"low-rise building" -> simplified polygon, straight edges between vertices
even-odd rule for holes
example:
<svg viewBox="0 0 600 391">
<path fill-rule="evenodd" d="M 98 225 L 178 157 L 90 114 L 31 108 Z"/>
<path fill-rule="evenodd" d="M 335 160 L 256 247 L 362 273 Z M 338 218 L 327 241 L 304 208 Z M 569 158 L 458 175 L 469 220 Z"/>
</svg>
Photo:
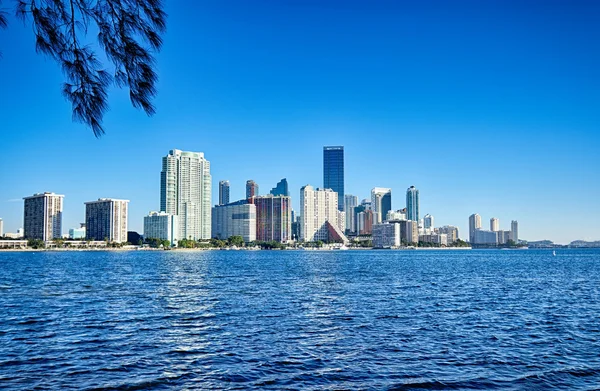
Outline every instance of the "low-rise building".
<svg viewBox="0 0 600 391">
<path fill-rule="evenodd" d="M 478 245 L 498 245 L 498 232 L 479 229 L 474 230 L 474 239 L 473 244 Z"/>
</svg>

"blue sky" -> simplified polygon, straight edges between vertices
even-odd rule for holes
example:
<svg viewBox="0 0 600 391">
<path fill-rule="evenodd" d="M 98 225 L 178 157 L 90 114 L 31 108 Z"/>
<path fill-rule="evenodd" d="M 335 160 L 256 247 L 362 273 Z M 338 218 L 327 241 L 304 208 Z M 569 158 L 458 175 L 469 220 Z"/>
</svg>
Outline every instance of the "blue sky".
<svg viewBox="0 0 600 391">
<path fill-rule="evenodd" d="M 160 158 L 173 148 L 204 152 L 212 165 L 214 203 L 217 199 L 217 182 L 223 178 L 231 181 L 232 200 L 243 197 L 245 180 L 254 178 L 263 194 L 286 176 L 297 209 L 300 187 L 305 184 L 322 185 L 322 146 L 344 144 L 346 151 L 346 192 L 367 199 L 373 186 L 392 187 L 393 209 L 405 207 L 405 191 L 411 184 L 420 189 L 421 212 L 434 215 L 436 225 L 457 224 L 466 238 L 469 214 L 480 213 L 486 227 L 490 217 L 499 217 L 502 229 L 509 229 L 511 219 L 519 220 L 521 239 L 549 239 L 562 243 L 577 239 L 600 240 L 600 24 L 600 1 L 435 1 L 415 2 L 387 1 L 366 2 L 338 1 L 227 2 L 167 2 L 168 27 L 163 50 L 158 56 L 159 86 L 156 115 L 150 118 L 130 106 L 126 91 L 114 89 L 110 91 L 110 111 L 105 118 L 106 136 L 96 140 L 89 129 L 71 121 L 70 105 L 60 95 L 63 77 L 57 63 L 35 52 L 32 30 L 13 18 L 7 30 L 0 30 L 0 158 L 0 215 L 10 233 L 22 226 L 22 197 L 45 190 L 65 194 L 64 231 L 84 220 L 84 202 L 102 197 L 130 198 L 130 228 L 141 232 L 144 214 L 159 207 Z"/>
</svg>

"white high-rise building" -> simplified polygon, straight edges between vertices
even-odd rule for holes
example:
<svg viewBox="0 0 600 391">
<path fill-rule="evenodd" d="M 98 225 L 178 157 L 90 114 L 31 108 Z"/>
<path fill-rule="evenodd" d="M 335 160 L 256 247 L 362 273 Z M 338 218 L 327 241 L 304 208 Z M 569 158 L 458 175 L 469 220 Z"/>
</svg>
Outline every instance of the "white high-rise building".
<svg viewBox="0 0 600 391">
<path fill-rule="evenodd" d="M 179 227 L 178 238 L 195 239 L 211 239 L 211 186 L 210 163 L 201 152 L 186 152 L 175 149 L 162 159 L 161 184 L 161 211 L 179 217 Z"/>
<path fill-rule="evenodd" d="M 224 205 L 214 206 L 212 214 L 212 236 L 219 239 L 226 240 L 233 236 L 241 236 L 246 243 L 257 240 L 257 209 L 256 205 L 249 203 L 245 200 L 240 201 Z"/>
<path fill-rule="evenodd" d="M 495 218 L 491 218 L 490 221 L 490 230 L 494 232 L 496 232 L 500 230 L 499 225 L 499 219 Z"/>
<path fill-rule="evenodd" d="M 344 197 L 344 201 L 345 223 L 345 229 L 351 232 L 356 232 L 355 223 L 355 217 L 354 208 L 358 206 L 358 197 L 347 193 Z"/>
<path fill-rule="evenodd" d="M 434 218 L 432 215 L 428 214 L 426 214 L 423 219 L 423 228 L 424 226 L 425 230 L 429 230 L 433 229 L 434 225 Z"/>
<path fill-rule="evenodd" d="M 371 190 L 371 204 L 373 209 L 374 215 L 374 224 L 379 224 L 387 217 L 387 213 L 391 210 L 391 188 L 386 188 L 376 187 Z"/>
<path fill-rule="evenodd" d="M 24 198 L 24 238 L 29 239 L 40 239 L 46 241 L 62 237 L 62 224 L 63 202 L 64 195 L 58 195 L 53 193 L 45 192 Z"/>
<path fill-rule="evenodd" d="M 338 194 L 330 189 L 314 189 L 311 185 L 306 185 L 300 189 L 301 222 L 300 239 L 307 242 L 320 241 L 337 241 L 348 242 L 343 232 L 346 221 L 339 221 L 338 204 Z"/>
<path fill-rule="evenodd" d="M 128 215 L 128 206 L 129 200 L 125 200 L 105 198 L 101 198 L 96 201 L 86 202 L 86 238 L 90 240 L 107 240 L 111 242 L 122 243 L 127 241 Z"/>
<path fill-rule="evenodd" d="M 172 245 L 176 245 L 178 238 L 179 225 L 178 216 L 169 214 L 165 212 L 150 212 L 149 215 L 144 217 L 144 239 L 153 239 L 168 240 Z"/>
<path fill-rule="evenodd" d="M 519 242 L 518 225 L 518 221 L 514 220 L 511 223 L 510 239 L 517 243 Z"/>
<path fill-rule="evenodd" d="M 481 229 L 481 216 L 477 214 L 474 214 L 469 217 L 469 241 L 474 244 L 475 232 L 475 231 Z"/>
</svg>

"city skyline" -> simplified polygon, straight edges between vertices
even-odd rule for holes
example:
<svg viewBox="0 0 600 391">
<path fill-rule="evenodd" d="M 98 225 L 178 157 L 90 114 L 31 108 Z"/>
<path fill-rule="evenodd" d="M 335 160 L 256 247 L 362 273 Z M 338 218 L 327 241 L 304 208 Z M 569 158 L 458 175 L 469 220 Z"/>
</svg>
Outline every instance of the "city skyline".
<svg viewBox="0 0 600 391">
<path fill-rule="evenodd" d="M 600 239 L 600 195 L 598 146 L 600 55 L 593 48 L 600 37 L 600 28 L 595 21 L 600 5 L 596 2 L 575 2 L 541 5 L 531 2 L 499 4 L 486 2 L 427 5 L 401 2 L 370 5 L 351 2 L 343 5 L 296 4 L 256 5 L 191 4 L 186 12 L 173 3 L 165 4 L 170 23 L 163 50 L 157 57 L 159 78 L 156 116 L 149 118 L 132 108 L 126 91 L 110 89 L 110 110 L 105 117 L 106 136 L 97 141 L 83 125 L 71 122 L 71 106 L 60 97 L 60 84 L 65 80 L 58 65 L 36 53 L 32 32 L 9 14 L 10 29 L 0 31 L 2 42 L 0 113 L 3 118 L 0 163 L 8 172 L 0 177 L 0 213 L 6 233 L 22 228 L 22 196 L 48 191 L 65 194 L 63 232 L 84 222 L 83 203 L 105 195 L 130 200 L 130 228 L 141 233 L 144 215 L 158 209 L 158 157 L 173 148 L 204 152 L 213 166 L 212 205 L 217 204 L 218 180 L 230 180 L 232 201 L 243 198 L 243 184 L 250 177 L 268 191 L 282 178 L 287 178 L 294 208 L 298 210 L 299 188 L 306 184 L 322 185 L 322 146 L 343 145 L 345 149 L 345 192 L 366 199 L 374 186 L 393 189 L 392 210 L 404 208 L 402 193 L 412 184 L 420 190 L 420 213 L 434 215 L 438 226 L 457 225 L 464 238 L 471 213 L 497 217 L 505 231 L 512 220 L 519 220 L 520 237 L 527 240 L 549 239 L 558 243 Z M 556 210 L 562 207 L 565 189 L 577 197 L 570 215 L 579 224 L 568 226 L 555 224 Z M 188 52 L 191 44 L 200 45 L 199 54 Z M 230 138 L 244 142 L 225 142 Z"/>
</svg>

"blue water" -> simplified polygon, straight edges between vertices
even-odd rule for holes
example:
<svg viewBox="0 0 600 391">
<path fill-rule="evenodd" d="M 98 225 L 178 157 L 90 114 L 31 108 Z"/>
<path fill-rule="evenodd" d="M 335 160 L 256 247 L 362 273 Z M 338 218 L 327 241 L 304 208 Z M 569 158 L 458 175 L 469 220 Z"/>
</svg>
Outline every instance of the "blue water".
<svg viewBox="0 0 600 391">
<path fill-rule="evenodd" d="M 126 252 L 0 253 L 0 389 L 46 390 L 85 389 L 153 390 L 206 389 L 380 389 L 401 390 L 424 389 L 600 389 L 600 250 L 558 250 L 555 258 L 550 251 L 358 251 L 326 252 L 296 251 Z"/>
</svg>

